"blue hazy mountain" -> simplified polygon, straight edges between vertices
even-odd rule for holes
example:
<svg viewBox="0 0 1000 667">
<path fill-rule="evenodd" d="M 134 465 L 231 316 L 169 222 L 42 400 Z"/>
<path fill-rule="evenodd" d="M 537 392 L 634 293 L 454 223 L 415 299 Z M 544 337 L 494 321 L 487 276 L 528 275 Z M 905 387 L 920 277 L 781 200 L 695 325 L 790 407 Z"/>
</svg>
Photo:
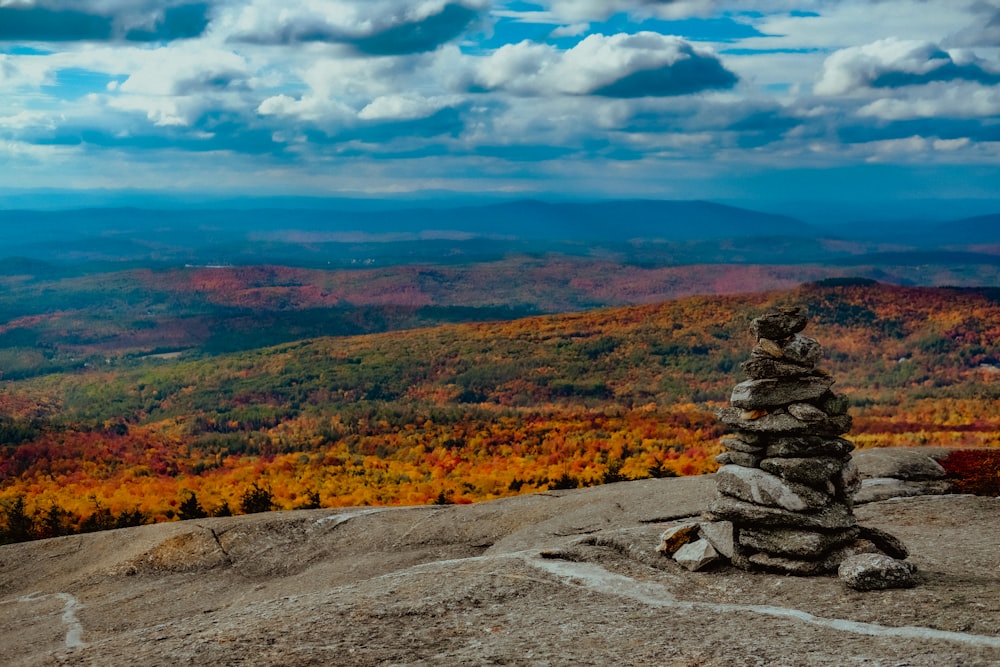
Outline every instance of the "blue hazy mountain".
<svg viewBox="0 0 1000 667">
<path fill-rule="evenodd" d="M 926 261 L 926 253 L 942 248 L 1000 242 L 1000 215 L 979 216 L 946 223 L 895 220 L 860 224 L 813 225 L 791 216 L 702 201 L 632 200 L 591 202 L 523 200 L 471 204 L 468 200 L 419 201 L 271 198 L 211 202 L 195 206 L 97 207 L 58 210 L 0 210 L 0 258 L 8 258 L 5 274 L 28 261 L 87 263 L 156 262 L 348 264 L 360 258 L 377 258 L 378 263 L 408 263 L 453 257 L 453 261 L 484 261 L 514 252 L 623 253 L 628 261 L 660 263 L 729 262 L 740 263 L 797 263 L 817 261 L 857 260 L 868 253 L 834 249 L 825 239 L 893 243 L 893 251 L 925 253 L 914 261 Z"/>
</svg>

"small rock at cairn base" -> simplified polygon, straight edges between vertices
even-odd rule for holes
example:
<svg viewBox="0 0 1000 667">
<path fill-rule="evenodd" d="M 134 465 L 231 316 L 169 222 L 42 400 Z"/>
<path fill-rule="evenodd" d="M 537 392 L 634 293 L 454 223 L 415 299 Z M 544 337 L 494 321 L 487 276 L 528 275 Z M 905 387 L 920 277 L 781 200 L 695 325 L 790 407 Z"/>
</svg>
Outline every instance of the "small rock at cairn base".
<svg viewBox="0 0 1000 667">
<path fill-rule="evenodd" d="M 882 554 L 859 554 L 845 559 L 839 566 L 838 575 L 845 584 L 851 588 L 861 591 L 883 590 L 893 588 L 910 588 L 916 586 L 915 568 L 911 563 L 898 560 Z"/>
<path fill-rule="evenodd" d="M 698 542 L 711 541 L 725 544 L 724 557 L 741 569 L 799 575 L 815 575 L 835 571 L 843 564 L 841 576 L 851 587 L 863 590 L 913 585 L 912 565 L 895 559 L 906 558 L 906 546 L 887 533 L 857 526 L 853 511 L 853 496 L 859 485 L 858 471 L 851 460 L 852 442 L 838 436 L 849 431 L 853 420 L 847 415 L 848 399 L 833 392 L 834 378 L 816 366 L 822 355 L 822 347 L 817 340 L 801 334 L 808 322 L 802 309 L 788 308 L 756 318 L 749 326 L 757 344 L 742 367 L 750 378 L 734 386 L 729 407 L 718 409 L 717 416 L 735 432 L 721 441 L 726 451 L 716 459 L 724 464 L 716 475 L 717 496 L 705 516 L 700 535 L 707 540 L 694 541 L 682 547 L 689 569 L 704 567 L 694 555 L 705 548 Z"/>
</svg>

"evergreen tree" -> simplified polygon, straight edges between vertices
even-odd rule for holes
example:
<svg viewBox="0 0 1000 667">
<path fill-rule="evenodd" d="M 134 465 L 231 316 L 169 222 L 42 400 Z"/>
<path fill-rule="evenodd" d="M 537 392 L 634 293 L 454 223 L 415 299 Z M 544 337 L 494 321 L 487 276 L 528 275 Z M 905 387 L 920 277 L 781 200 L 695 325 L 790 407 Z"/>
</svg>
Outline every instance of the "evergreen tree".
<svg viewBox="0 0 1000 667">
<path fill-rule="evenodd" d="M 179 504 L 178 516 L 180 520 L 199 519 L 207 517 L 208 514 L 198 500 L 195 492 L 189 492 L 189 496 Z"/>
</svg>

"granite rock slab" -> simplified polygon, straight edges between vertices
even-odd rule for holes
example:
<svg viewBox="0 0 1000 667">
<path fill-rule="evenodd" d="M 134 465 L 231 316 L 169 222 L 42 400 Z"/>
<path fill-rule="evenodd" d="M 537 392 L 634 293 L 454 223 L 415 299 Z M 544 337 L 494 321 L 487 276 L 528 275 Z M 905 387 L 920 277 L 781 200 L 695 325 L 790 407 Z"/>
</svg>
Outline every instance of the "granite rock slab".
<svg viewBox="0 0 1000 667">
<path fill-rule="evenodd" d="M 736 465 L 725 465 L 716 472 L 717 489 L 722 493 L 747 502 L 799 512 L 823 509 L 832 501 L 831 496 L 808 486 L 787 481 L 778 476 L 759 469 L 743 467 Z"/>
<path fill-rule="evenodd" d="M 820 489 L 826 489 L 831 481 L 839 477 L 845 464 L 842 459 L 831 457 L 816 457 L 810 458 L 800 457 L 798 458 L 766 458 L 760 461 L 759 467 L 788 481 L 803 484 Z"/>
<path fill-rule="evenodd" d="M 807 376 L 798 378 L 782 378 L 752 379 L 739 383 L 733 388 L 730 399 L 730 405 L 749 410 L 774 407 L 818 398 L 825 394 L 833 383 L 833 378 L 818 376 Z"/>
<path fill-rule="evenodd" d="M 829 531 L 837 531 L 853 528 L 857 523 L 850 507 L 843 503 L 834 501 L 821 510 L 813 512 L 796 512 L 777 507 L 762 506 L 721 494 L 709 505 L 709 517 L 714 519 L 731 521 L 738 526 L 744 525 Z"/>
</svg>

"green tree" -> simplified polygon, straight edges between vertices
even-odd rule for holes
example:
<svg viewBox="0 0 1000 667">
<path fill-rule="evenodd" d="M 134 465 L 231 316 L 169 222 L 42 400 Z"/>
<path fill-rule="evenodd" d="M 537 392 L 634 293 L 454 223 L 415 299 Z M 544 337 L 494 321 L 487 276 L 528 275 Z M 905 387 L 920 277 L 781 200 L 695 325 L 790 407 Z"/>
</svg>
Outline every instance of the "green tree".
<svg viewBox="0 0 1000 667">
<path fill-rule="evenodd" d="M 178 516 L 180 520 L 199 519 L 207 517 L 208 514 L 198 500 L 195 492 L 189 492 L 188 497 L 179 504 Z"/>
<path fill-rule="evenodd" d="M 240 506 L 241 513 L 248 514 L 272 511 L 274 506 L 273 495 L 270 486 L 265 487 L 261 487 L 255 482 L 241 495 Z"/>
<path fill-rule="evenodd" d="M 5 522 L 5 527 L 0 533 L 0 543 L 11 543 L 27 541 L 36 538 L 33 518 L 26 512 L 25 499 L 20 495 L 4 506 Z"/>
</svg>

